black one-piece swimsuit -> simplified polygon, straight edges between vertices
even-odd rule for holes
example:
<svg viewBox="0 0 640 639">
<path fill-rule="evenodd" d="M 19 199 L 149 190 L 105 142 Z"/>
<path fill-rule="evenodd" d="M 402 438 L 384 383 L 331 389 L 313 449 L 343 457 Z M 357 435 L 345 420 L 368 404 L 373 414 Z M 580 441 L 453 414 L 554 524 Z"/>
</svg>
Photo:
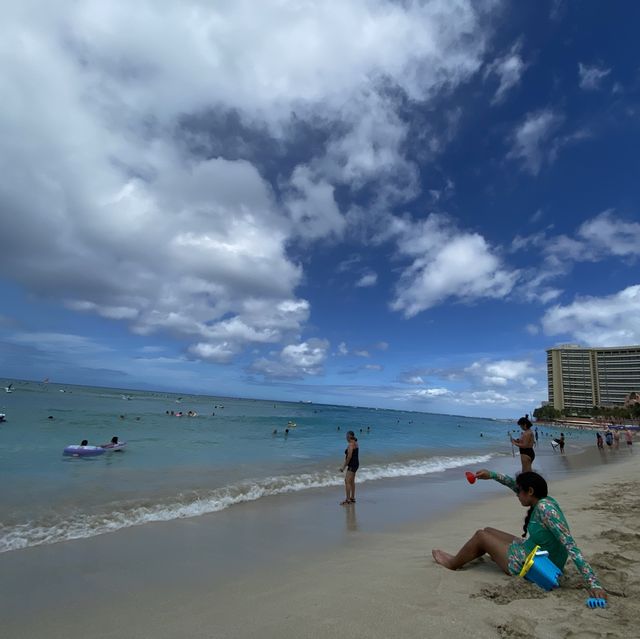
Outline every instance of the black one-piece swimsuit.
<svg viewBox="0 0 640 639">
<path fill-rule="evenodd" d="M 348 470 L 355 473 L 359 467 L 359 450 L 356 446 L 353 450 L 351 458 L 347 467 Z M 348 456 L 348 447 L 345 451 L 345 458 Z"/>
</svg>

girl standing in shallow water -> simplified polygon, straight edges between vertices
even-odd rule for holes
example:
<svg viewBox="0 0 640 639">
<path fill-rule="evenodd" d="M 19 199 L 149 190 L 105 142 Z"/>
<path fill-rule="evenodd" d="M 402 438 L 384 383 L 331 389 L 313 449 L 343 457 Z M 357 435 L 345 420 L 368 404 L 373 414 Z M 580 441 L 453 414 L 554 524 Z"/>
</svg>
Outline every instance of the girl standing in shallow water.
<svg viewBox="0 0 640 639">
<path fill-rule="evenodd" d="M 357 441 L 354 431 L 349 430 L 346 435 L 348 446 L 345 450 L 345 461 L 340 470 L 342 472 L 347 469 L 345 476 L 345 486 L 346 498 L 340 505 L 346 505 L 355 503 L 355 475 L 359 466 L 359 449 Z"/>
<path fill-rule="evenodd" d="M 531 430 L 532 424 L 527 415 L 519 419 L 517 423 L 523 431 L 521 437 L 517 439 L 511 438 L 511 443 L 516 445 L 520 450 L 520 456 L 522 468 L 522 472 L 530 472 L 532 468 L 532 463 L 535 458 L 534 445 L 535 441 L 533 432 Z"/>
</svg>

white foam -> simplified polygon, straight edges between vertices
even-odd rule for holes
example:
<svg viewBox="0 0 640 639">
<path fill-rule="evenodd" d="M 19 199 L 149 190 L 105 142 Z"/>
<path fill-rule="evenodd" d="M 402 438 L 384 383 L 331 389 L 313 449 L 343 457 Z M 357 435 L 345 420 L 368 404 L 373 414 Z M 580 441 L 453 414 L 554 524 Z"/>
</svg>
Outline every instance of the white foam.
<svg viewBox="0 0 640 639">
<path fill-rule="evenodd" d="M 142 524 L 199 516 L 216 512 L 240 503 L 254 501 L 264 497 L 340 485 L 344 480 L 333 468 L 313 473 L 285 476 L 270 477 L 255 481 L 247 481 L 213 490 L 200 497 L 194 497 L 192 492 L 188 498 L 179 498 L 167 503 L 131 507 L 120 511 L 116 510 L 106 514 L 81 514 L 65 518 L 47 525 L 37 522 L 28 522 L 11 526 L 0 525 L 0 553 L 33 546 L 95 536 Z M 358 472 L 358 483 L 383 479 L 418 476 L 440 472 L 448 469 L 487 462 L 493 455 L 488 454 L 466 457 L 438 457 L 377 465 L 364 468 Z"/>
</svg>

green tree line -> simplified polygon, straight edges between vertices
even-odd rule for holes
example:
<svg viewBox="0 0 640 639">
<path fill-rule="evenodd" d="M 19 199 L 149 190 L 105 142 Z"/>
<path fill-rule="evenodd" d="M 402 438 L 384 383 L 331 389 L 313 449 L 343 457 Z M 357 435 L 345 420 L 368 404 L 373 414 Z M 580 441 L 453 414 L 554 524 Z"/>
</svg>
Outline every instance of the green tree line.
<svg viewBox="0 0 640 639">
<path fill-rule="evenodd" d="M 584 418 L 597 417 L 614 420 L 633 420 L 640 419 L 640 404 L 636 404 L 629 407 L 594 407 L 590 409 L 583 409 L 579 410 L 568 408 L 561 410 L 555 409 L 552 405 L 547 405 L 536 408 L 533 412 L 534 418 L 541 421 L 560 419 L 564 417 L 580 417 Z"/>
</svg>

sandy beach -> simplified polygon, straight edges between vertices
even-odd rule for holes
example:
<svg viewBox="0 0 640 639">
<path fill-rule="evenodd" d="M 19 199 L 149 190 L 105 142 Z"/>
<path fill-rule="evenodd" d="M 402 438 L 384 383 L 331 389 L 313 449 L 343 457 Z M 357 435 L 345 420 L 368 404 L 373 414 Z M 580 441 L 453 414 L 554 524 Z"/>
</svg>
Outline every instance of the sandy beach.
<svg viewBox="0 0 640 639">
<path fill-rule="evenodd" d="M 590 611 L 585 605 L 587 593 L 571 561 L 567 565 L 560 589 L 547 593 L 524 580 L 504 575 L 487 557 L 453 573 L 432 562 L 431 548 L 456 551 L 475 529 L 489 525 L 518 534 L 526 512 L 511 493 L 486 490 L 496 482 L 480 482 L 465 489 L 477 491 L 479 501 L 418 523 L 400 524 L 378 533 L 363 532 L 359 524 L 369 507 L 391 508 L 394 493 L 372 497 L 364 492 L 352 512 L 337 507 L 332 494 L 319 492 L 313 505 L 285 505 L 284 499 L 244 510 L 233 548 L 222 547 L 215 535 L 224 520 L 203 517 L 125 530 L 114 534 L 6 553 L 0 556 L 0 612 L 6 638 L 192 638 L 403 637 L 638 637 L 640 580 L 640 535 L 637 531 L 640 483 L 637 458 L 620 450 L 620 462 L 598 465 L 592 471 L 558 481 L 550 477 L 550 492 L 561 503 L 578 544 L 609 592 L 609 607 Z M 273 527 L 264 524 L 264 534 L 243 539 L 241 531 L 266 521 L 264 508 L 271 512 Z M 278 521 L 296 532 L 284 541 L 276 525 Z M 342 533 L 331 532 L 331 520 L 340 517 Z M 404 492 L 407 499 L 419 499 L 418 493 Z M 317 521 L 327 521 L 324 531 Z"/>
</svg>

